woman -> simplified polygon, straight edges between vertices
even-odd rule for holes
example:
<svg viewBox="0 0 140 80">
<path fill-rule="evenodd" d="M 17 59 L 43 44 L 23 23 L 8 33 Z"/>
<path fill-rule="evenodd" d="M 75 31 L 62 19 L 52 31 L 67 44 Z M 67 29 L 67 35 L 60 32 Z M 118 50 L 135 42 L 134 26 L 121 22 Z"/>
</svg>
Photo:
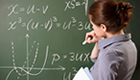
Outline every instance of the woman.
<svg viewBox="0 0 140 80">
<path fill-rule="evenodd" d="M 134 8 L 133 7 L 133 6 L 123 1 L 116 2 L 113 0 L 98 0 L 92 4 L 89 10 L 89 18 L 94 30 L 86 34 L 86 42 L 91 43 L 95 42 L 95 45 L 92 51 L 91 56 L 91 60 L 95 63 L 91 69 L 91 74 L 94 80 L 131 80 L 131 78 L 134 72 L 136 66 L 137 58 L 137 51 L 134 43 L 132 42 L 130 33 L 126 34 L 125 35 L 124 30 L 127 26 L 131 16 L 132 16 L 132 12 L 129 11 Z M 89 37 L 93 38 L 89 40 L 88 39 Z"/>
</svg>

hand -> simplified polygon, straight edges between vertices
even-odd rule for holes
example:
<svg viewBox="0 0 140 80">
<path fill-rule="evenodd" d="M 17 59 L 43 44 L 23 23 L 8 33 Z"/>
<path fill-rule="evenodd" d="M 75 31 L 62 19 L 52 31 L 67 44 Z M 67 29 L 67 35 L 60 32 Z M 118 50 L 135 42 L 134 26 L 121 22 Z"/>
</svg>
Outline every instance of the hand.
<svg viewBox="0 0 140 80">
<path fill-rule="evenodd" d="M 95 32 L 93 31 L 86 33 L 86 39 L 85 39 L 87 43 L 93 43 L 98 41 L 99 40 L 103 39 L 103 37 L 101 37 L 97 36 Z M 89 41 L 88 38 L 91 37 L 91 39 Z"/>
</svg>

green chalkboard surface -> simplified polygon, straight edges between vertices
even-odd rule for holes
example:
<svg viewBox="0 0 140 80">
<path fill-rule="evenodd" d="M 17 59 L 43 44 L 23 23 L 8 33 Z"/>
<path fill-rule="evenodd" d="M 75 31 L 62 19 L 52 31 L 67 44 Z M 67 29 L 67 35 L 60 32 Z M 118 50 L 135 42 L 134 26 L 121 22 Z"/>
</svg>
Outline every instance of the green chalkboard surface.
<svg viewBox="0 0 140 80">
<path fill-rule="evenodd" d="M 90 5 L 95 1 L 93 0 L 0 0 L 0 80 L 72 80 L 77 70 L 81 67 L 89 66 L 93 65 L 90 60 L 89 58 L 91 50 L 94 45 L 95 44 L 91 45 L 88 44 L 83 46 L 82 43 L 83 42 L 85 37 L 85 33 L 92 30 L 90 22 L 89 22 L 87 14 L 89 5 Z"/>
<path fill-rule="evenodd" d="M 0 0 L 0 80 L 72 80 L 77 71 L 81 67 L 90 67 L 94 64 L 90 60 L 89 56 L 94 44 L 87 44 L 83 46 L 82 43 L 85 37 L 85 33 L 91 31 L 92 27 L 89 21 L 87 13 L 88 13 L 88 9 L 91 4 L 97 0 Z M 129 26 L 129 30 L 132 34 L 132 39 L 136 44 L 139 54 L 140 48 L 140 44 L 139 27 L 140 23 L 139 22 L 140 13 L 139 9 L 140 5 L 139 4 L 139 0 L 126 0 L 136 7 L 133 12 L 133 16 Z M 138 61 L 137 69 L 133 76 L 132 80 L 139 80 L 140 68 L 140 61 Z"/>
</svg>

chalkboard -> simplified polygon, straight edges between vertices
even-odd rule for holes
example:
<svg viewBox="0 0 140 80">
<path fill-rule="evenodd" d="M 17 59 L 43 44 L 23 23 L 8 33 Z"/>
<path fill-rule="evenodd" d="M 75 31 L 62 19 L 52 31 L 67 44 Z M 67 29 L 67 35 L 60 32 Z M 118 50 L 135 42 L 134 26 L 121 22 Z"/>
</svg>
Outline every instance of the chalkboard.
<svg viewBox="0 0 140 80">
<path fill-rule="evenodd" d="M 85 33 L 92 30 L 87 14 L 89 6 L 96 0 L 0 0 L 0 80 L 72 80 L 77 71 L 81 67 L 85 67 L 85 66 L 90 68 L 93 64 L 90 60 L 89 56 L 94 44 L 87 44 L 83 46 L 82 43 L 85 37 Z M 139 1 L 126 0 L 136 7 L 133 12 L 134 14 L 129 26 L 132 34 L 133 40 L 135 42 L 139 53 L 140 49 L 140 44 L 139 39 L 140 41 L 139 30 L 140 28 L 138 27 L 140 24 L 138 18 L 140 13 L 139 10 L 140 4 L 139 6 Z M 132 80 L 138 80 L 140 79 L 138 75 L 140 73 L 139 64 L 140 61 L 138 61 L 138 65 L 136 71 Z"/>
<path fill-rule="evenodd" d="M 87 14 L 89 5 L 90 5 L 95 1 L 93 0 L 1 0 L 0 3 L 0 80 L 72 80 L 72 79 L 77 71 L 80 67 L 85 67 L 85 66 L 89 67 L 94 64 L 92 63 L 91 62 L 89 57 L 91 51 L 94 44 L 90 45 L 88 44 L 84 46 L 82 45 L 82 41 L 83 43 L 85 37 L 85 33 L 92 30 L 92 27 L 88 19 L 88 15 Z"/>
</svg>

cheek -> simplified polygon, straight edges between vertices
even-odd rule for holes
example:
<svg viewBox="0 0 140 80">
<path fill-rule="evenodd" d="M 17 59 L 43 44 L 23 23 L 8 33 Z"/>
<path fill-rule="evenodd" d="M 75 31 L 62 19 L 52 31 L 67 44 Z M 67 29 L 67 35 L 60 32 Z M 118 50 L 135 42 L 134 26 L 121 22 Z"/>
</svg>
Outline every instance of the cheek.
<svg viewBox="0 0 140 80">
<path fill-rule="evenodd" d="M 93 29 L 97 36 L 103 36 L 103 31 L 97 26 L 93 26 Z"/>
<path fill-rule="evenodd" d="M 99 29 L 96 29 L 95 31 L 96 35 L 102 37 L 103 36 L 103 32 Z"/>
</svg>

